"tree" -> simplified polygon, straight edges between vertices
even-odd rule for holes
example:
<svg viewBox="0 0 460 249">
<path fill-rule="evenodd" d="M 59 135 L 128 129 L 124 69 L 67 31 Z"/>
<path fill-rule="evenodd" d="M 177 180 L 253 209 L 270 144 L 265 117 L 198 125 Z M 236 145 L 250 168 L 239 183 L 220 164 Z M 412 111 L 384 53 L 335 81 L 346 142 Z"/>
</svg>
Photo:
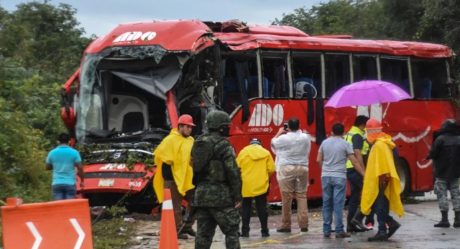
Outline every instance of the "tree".
<svg viewBox="0 0 460 249">
<path fill-rule="evenodd" d="M 47 72 L 51 76 L 56 80 L 62 81 L 75 70 L 78 66 L 82 52 L 91 39 L 83 37 L 84 30 L 78 27 L 79 24 L 75 17 L 76 10 L 69 5 L 65 4 L 61 4 L 57 7 L 52 5 L 45 1 L 44 3 L 32 2 L 18 5 L 17 10 L 3 18 L 0 31 L 0 47 L 3 47 L 2 54 L 6 57 L 11 57 L 22 63 L 25 67 Z"/>
</svg>

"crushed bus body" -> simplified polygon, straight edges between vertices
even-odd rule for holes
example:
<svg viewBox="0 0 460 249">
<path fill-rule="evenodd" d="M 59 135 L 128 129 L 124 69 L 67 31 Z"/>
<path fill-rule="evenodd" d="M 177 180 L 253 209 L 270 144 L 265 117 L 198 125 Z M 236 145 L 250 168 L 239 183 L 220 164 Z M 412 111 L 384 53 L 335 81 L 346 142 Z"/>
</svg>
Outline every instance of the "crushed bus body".
<svg viewBox="0 0 460 249">
<path fill-rule="evenodd" d="M 310 36 L 295 28 L 287 26 L 251 26 L 236 20 L 225 22 L 204 22 L 196 20 L 175 20 L 122 24 L 106 35 L 92 42 L 85 51 L 80 68 L 64 85 L 61 116 L 82 152 L 85 164 L 85 188 L 77 190 L 94 205 L 112 205 L 122 199 L 130 205 L 154 205 L 151 183 L 156 168 L 152 163 L 152 151 L 177 123 L 178 114 L 191 114 L 196 125 L 193 131 L 195 136 L 203 133 L 205 116 L 210 110 L 219 109 L 230 113 L 232 120 L 230 140 L 238 153 L 254 137 L 259 138 L 265 148 L 270 149 L 270 140 L 288 117 L 297 116 L 301 123 L 301 129 L 310 134 L 318 142 L 327 135 L 333 122 L 342 122 L 348 129 L 358 114 L 365 114 L 383 122 L 385 131 L 394 136 L 399 151 L 398 170 L 406 192 L 423 192 L 433 189 L 431 162 L 424 160 L 431 144 L 432 134 L 445 118 L 455 117 L 457 108 L 451 100 L 456 94 L 456 86 L 450 78 L 451 49 L 442 45 L 426 43 L 379 40 L 358 40 L 344 35 Z M 369 107 L 323 108 L 323 103 L 341 86 L 364 79 L 379 79 L 393 82 L 407 91 L 413 99 L 390 104 L 373 105 Z M 315 161 L 318 146 L 315 142 L 310 157 L 309 198 L 321 198 L 320 170 Z M 280 201 L 279 190 L 274 176 L 271 181 L 269 201 Z"/>
</svg>

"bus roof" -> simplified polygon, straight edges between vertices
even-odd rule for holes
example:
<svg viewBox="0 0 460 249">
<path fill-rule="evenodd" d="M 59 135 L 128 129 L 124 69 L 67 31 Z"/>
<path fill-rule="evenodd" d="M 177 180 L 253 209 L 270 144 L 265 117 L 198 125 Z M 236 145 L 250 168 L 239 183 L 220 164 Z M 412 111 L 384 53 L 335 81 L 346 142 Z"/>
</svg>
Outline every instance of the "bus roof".
<svg viewBox="0 0 460 249">
<path fill-rule="evenodd" d="M 288 26 L 277 26 L 247 25 L 237 20 L 233 20 L 225 22 L 204 22 L 197 20 L 170 20 L 166 21 L 150 21 L 124 24 L 120 24 L 108 34 L 97 39 L 88 46 L 85 53 L 97 53 L 109 47 L 122 46 L 135 46 L 158 45 L 169 51 L 185 51 L 196 53 L 207 47 L 212 46 L 217 39 L 232 50 L 250 50 L 259 48 L 272 49 L 343 52 L 376 53 L 399 56 L 411 56 L 429 58 L 444 58 L 452 56 L 452 51 L 449 47 L 437 44 L 418 42 L 382 40 L 369 40 L 353 39 L 349 36 L 343 35 L 332 35 L 312 36 L 308 35 L 296 28 Z"/>
</svg>

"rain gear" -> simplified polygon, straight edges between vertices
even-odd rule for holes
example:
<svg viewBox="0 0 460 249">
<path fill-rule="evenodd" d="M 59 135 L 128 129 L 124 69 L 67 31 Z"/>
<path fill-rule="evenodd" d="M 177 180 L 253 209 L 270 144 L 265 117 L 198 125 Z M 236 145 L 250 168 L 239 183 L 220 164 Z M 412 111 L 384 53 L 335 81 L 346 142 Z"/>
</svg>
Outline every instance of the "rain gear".
<svg viewBox="0 0 460 249">
<path fill-rule="evenodd" d="M 384 191 L 384 193 L 389 202 L 389 209 L 399 216 L 404 215 L 404 211 L 400 197 L 401 189 L 400 180 L 395 167 L 392 150 L 396 146 L 392 141 L 390 136 L 382 132 L 380 132 L 378 136 L 372 137 L 376 140 L 370 151 L 365 174 L 361 200 L 361 212 L 366 215 L 370 214 L 371 209 L 376 199 L 379 192 L 379 178 L 385 177 L 388 181 Z"/>
<path fill-rule="evenodd" d="M 187 191 L 195 187 L 192 183 L 193 175 L 193 170 L 191 166 L 191 151 L 194 141 L 193 137 L 183 137 L 174 127 L 170 133 L 157 147 L 154 151 L 154 162 L 157 167 L 153 182 L 153 186 L 158 200 L 161 204 L 163 200 L 164 182 L 162 168 L 163 163 L 171 165 L 171 170 L 173 174 L 174 182 L 176 183 L 178 191 L 183 197 Z"/>
<path fill-rule="evenodd" d="M 269 187 L 269 178 L 271 174 L 275 172 L 275 165 L 272 157 L 269 151 L 265 149 L 260 145 L 256 144 L 252 144 L 247 146 L 241 150 L 236 160 L 238 165 L 241 169 L 242 187 L 242 197 L 253 197 L 258 196 L 267 192 Z"/>
</svg>

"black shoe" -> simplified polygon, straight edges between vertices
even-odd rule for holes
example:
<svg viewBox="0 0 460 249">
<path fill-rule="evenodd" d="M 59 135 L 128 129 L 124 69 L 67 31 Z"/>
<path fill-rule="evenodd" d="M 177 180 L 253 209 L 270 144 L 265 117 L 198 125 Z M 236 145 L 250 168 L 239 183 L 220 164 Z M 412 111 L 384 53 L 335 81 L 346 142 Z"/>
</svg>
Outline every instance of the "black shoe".
<svg viewBox="0 0 460 249">
<path fill-rule="evenodd" d="M 460 228 L 460 220 L 455 220 L 453 224 L 453 227 L 456 228 Z"/>
<path fill-rule="evenodd" d="M 363 232 L 367 231 L 367 229 L 363 230 L 365 229 L 360 229 L 355 226 L 350 224 L 350 225 L 347 226 L 347 232 L 350 233 L 354 233 Z"/>
<path fill-rule="evenodd" d="M 178 239 L 187 240 L 188 238 L 187 234 L 183 233 L 179 233 L 178 235 Z"/>
<path fill-rule="evenodd" d="M 364 231 L 368 231 L 369 230 L 366 226 L 365 227 L 363 223 L 358 220 L 354 218 L 350 221 L 351 224 L 355 226 L 356 229 L 359 229 Z"/>
<path fill-rule="evenodd" d="M 192 227 L 186 227 L 180 232 L 187 234 L 191 236 L 196 237 L 196 233 L 193 229 Z"/>
<path fill-rule="evenodd" d="M 435 224 L 434 223 L 434 227 L 443 228 L 449 228 L 450 226 L 450 225 L 449 221 L 445 221 L 441 220 L 439 223 Z M 455 223 L 454 224 L 455 226 Z"/>
<path fill-rule="evenodd" d="M 301 228 L 301 230 L 300 228 L 301 232 L 308 232 L 308 228 Z"/>
<path fill-rule="evenodd" d="M 380 231 L 373 237 L 369 237 L 368 240 L 369 242 L 380 241 L 387 241 L 388 239 L 388 234 L 387 236 L 386 232 L 380 232 Z"/>
<path fill-rule="evenodd" d="M 269 237 L 270 235 L 268 231 L 262 231 L 261 233 L 262 237 Z"/>
<path fill-rule="evenodd" d="M 277 232 L 282 233 L 291 233 L 291 229 L 289 228 L 280 228 L 276 230 Z"/>
<path fill-rule="evenodd" d="M 329 233 L 324 233 L 323 236 L 325 238 L 330 238 L 331 236 L 331 234 Z"/>
<path fill-rule="evenodd" d="M 401 225 L 397 221 L 393 220 L 389 222 L 388 223 L 388 233 L 387 237 L 390 238 L 396 231 L 397 230 L 398 230 Z"/>
</svg>

